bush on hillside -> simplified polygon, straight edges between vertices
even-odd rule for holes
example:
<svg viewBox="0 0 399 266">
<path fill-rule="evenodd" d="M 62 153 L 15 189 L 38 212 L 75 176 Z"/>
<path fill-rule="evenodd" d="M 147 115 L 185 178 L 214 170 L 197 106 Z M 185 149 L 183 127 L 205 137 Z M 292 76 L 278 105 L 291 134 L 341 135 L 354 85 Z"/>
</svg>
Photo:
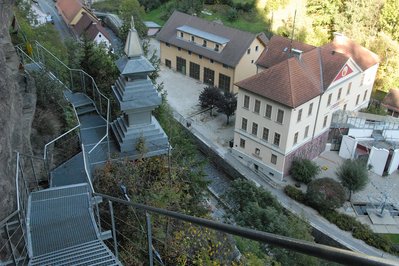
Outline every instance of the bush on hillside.
<svg viewBox="0 0 399 266">
<path fill-rule="evenodd" d="M 330 178 L 323 178 L 317 179 L 309 183 L 306 194 L 306 199 L 309 204 L 319 210 L 324 209 L 330 209 L 330 210 L 338 208 L 342 206 L 345 201 L 346 195 L 345 191 L 342 185 L 338 182 Z"/>
<path fill-rule="evenodd" d="M 304 193 L 299 189 L 295 188 L 294 186 L 288 185 L 284 187 L 284 191 L 286 195 L 287 195 L 291 198 L 299 202 L 304 203 L 306 202 L 306 198 Z"/>
<path fill-rule="evenodd" d="M 302 158 L 294 158 L 290 171 L 291 176 L 297 181 L 300 182 L 307 184 L 312 181 L 312 180 L 316 175 L 320 173 L 320 169 L 318 165 L 312 161 L 308 159 Z"/>
</svg>

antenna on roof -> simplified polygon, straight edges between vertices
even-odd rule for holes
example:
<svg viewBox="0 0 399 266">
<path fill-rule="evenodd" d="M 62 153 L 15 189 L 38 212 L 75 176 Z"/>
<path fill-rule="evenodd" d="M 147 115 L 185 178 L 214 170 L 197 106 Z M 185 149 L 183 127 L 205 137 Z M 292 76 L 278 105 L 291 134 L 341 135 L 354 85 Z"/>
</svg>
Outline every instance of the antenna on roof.
<svg viewBox="0 0 399 266">
<path fill-rule="evenodd" d="M 295 28 L 296 17 L 297 9 L 295 9 L 294 18 L 292 31 L 290 43 L 290 46 L 289 51 L 291 55 L 292 49 L 292 44 L 294 36 L 294 32 Z"/>
</svg>

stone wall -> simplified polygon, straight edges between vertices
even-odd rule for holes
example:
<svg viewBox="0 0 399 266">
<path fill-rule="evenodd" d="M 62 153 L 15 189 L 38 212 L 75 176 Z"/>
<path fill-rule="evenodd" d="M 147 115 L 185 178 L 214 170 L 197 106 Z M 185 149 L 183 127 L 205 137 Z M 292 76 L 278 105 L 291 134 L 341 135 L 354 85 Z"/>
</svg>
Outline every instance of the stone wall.
<svg viewBox="0 0 399 266">
<path fill-rule="evenodd" d="M 15 184 L 14 185 L 15 171 L 15 151 L 26 153 L 31 153 L 30 137 L 31 125 L 35 109 L 36 102 L 35 93 L 30 85 L 29 78 L 25 76 L 24 71 L 20 69 L 20 64 L 18 56 L 11 41 L 9 33 L 9 27 L 12 21 L 14 0 L 4 0 L 0 2 L 0 105 L 0 196 L 0 221 L 16 209 Z"/>
</svg>

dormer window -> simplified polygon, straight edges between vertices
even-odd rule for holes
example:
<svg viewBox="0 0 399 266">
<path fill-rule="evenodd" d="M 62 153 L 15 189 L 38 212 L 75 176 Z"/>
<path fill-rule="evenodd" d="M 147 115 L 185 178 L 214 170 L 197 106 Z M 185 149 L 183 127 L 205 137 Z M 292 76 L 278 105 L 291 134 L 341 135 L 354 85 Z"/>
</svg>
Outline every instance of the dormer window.
<svg viewBox="0 0 399 266">
<path fill-rule="evenodd" d="M 184 33 L 182 32 L 180 32 L 180 37 L 183 38 L 184 37 Z"/>
<path fill-rule="evenodd" d="M 191 36 L 191 41 L 194 42 L 195 42 L 195 37 L 193 36 Z"/>
<path fill-rule="evenodd" d="M 102 36 L 100 33 L 99 35 L 100 39 Z"/>
<path fill-rule="evenodd" d="M 219 44 L 215 44 L 215 51 L 217 51 L 218 53 L 219 49 Z"/>
<path fill-rule="evenodd" d="M 205 40 L 203 40 L 203 47 L 207 47 L 207 41 Z"/>
</svg>

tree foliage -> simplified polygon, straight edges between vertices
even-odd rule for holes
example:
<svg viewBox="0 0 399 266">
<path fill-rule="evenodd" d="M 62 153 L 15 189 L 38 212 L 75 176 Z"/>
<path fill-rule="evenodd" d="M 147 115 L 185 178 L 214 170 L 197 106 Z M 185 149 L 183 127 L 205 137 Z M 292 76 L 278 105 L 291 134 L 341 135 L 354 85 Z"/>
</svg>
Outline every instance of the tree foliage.
<svg viewBox="0 0 399 266">
<path fill-rule="evenodd" d="M 297 217 L 287 213 L 273 196 L 262 188 L 255 187 L 255 184 L 249 181 L 239 179 L 234 181 L 231 187 L 225 196 L 227 201 L 231 204 L 232 208 L 230 214 L 239 225 L 252 228 L 259 230 L 311 241 L 313 240 L 310 231 L 309 225 Z M 300 254 L 286 250 L 281 249 L 268 246 L 262 246 L 263 250 L 267 254 L 273 255 L 272 257 L 278 261 L 283 265 L 316 265 L 316 259 Z"/>
<path fill-rule="evenodd" d="M 230 119 L 230 118 L 235 112 L 237 108 L 237 98 L 236 94 L 233 93 L 228 91 L 225 91 L 222 97 L 221 96 L 216 104 L 219 112 L 221 112 L 226 115 L 227 120 L 226 123 L 228 126 Z"/>
<path fill-rule="evenodd" d="M 310 205 L 318 209 L 329 209 L 329 210 L 338 208 L 342 206 L 346 198 L 346 194 L 344 189 L 340 183 L 330 178 L 324 177 L 326 178 L 322 178 L 314 180 L 308 184 L 306 195 L 306 198 Z"/>
<path fill-rule="evenodd" d="M 133 15 L 135 25 L 135 29 L 136 29 L 141 39 L 147 35 L 147 28 L 143 22 L 141 18 L 142 14 L 144 14 L 144 10 L 143 8 L 137 0 L 122 0 L 119 8 L 119 12 L 118 12 L 123 22 L 122 28 L 120 30 L 120 35 L 119 37 L 123 40 L 121 41 L 125 41 L 128 34 L 128 32 L 131 26 L 131 19 Z"/>
<path fill-rule="evenodd" d="M 216 107 L 222 96 L 221 91 L 217 88 L 214 86 L 210 85 L 210 86 L 205 87 L 199 96 L 199 102 L 202 108 L 210 108 L 210 113 L 212 117 L 213 114 L 213 108 Z"/>
<path fill-rule="evenodd" d="M 304 158 L 300 158 L 296 157 L 293 161 L 290 171 L 291 176 L 297 181 L 300 182 L 307 184 L 312 181 L 315 177 L 317 175 L 320 173 L 320 169 L 318 165 L 314 162 L 308 159 Z"/>
<path fill-rule="evenodd" d="M 348 189 L 350 193 L 349 200 L 351 200 L 352 193 L 362 190 L 367 184 L 369 179 L 368 176 L 368 172 L 367 167 L 365 162 L 361 160 L 345 160 L 337 169 L 336 173 L 342 184 L 342 185 Z"/>
</svg>

